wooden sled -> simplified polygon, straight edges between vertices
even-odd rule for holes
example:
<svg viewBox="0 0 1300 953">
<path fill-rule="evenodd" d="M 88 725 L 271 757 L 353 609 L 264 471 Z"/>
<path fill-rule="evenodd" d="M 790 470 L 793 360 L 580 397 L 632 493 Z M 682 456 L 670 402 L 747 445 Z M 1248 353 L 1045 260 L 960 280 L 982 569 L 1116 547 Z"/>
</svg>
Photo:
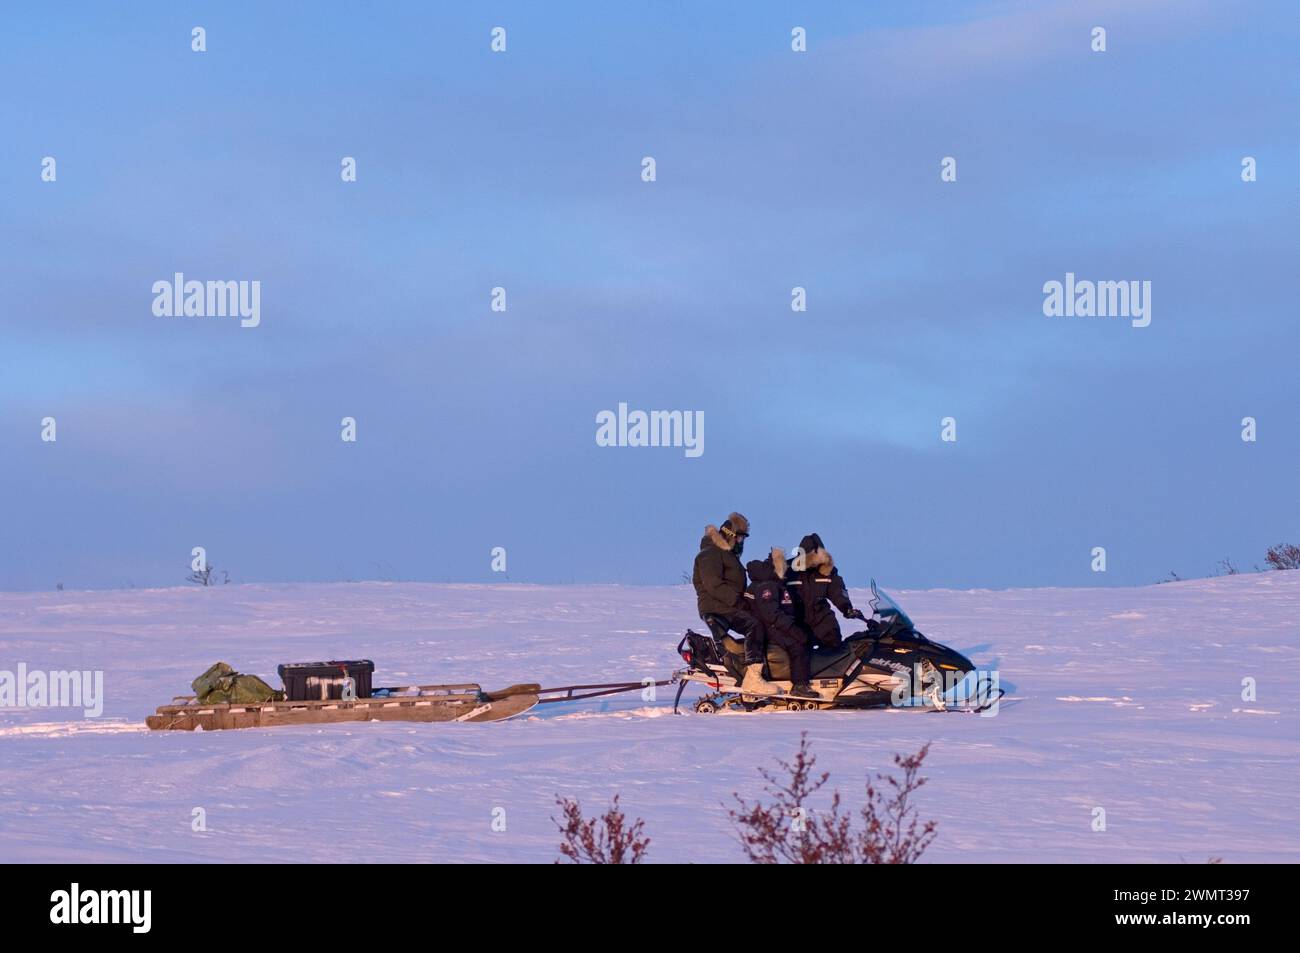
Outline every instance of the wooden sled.
<svg viewBox="0 0 1300 953">
<path fill-rule="evenodd" d="M 201 704 L 192 696 L 180 696 L 145 719 L 147 727 L 154 730 L 212 730 L 367 721 L 450 722 L 486 722 L 502 720 L 529 710 L 538 703 L 539 685 L 518 685 L 498 691 L 485 692 L 476 684 L 393 687 L 388 696 L 349 700 L 271 702 L 254 704 Z"/>
</svg>

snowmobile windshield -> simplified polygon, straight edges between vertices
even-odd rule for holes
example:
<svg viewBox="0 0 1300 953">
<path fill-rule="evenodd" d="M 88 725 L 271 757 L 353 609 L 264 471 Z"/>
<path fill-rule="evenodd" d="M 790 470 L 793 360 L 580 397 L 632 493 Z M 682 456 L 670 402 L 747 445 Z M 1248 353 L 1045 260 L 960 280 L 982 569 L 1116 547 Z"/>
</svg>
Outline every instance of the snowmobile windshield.
<svg viewBox="0 0 1300 953">
<path fill-rule="evenodd" d="M 873 613 L 883 619 L 898 618 L 909 628 L 914 628 L 912 621 L 897 603 L 886 593 L 878 588 L 873 578 L 871 585 L 873 595 L 871 602 Z"/>
</svg>

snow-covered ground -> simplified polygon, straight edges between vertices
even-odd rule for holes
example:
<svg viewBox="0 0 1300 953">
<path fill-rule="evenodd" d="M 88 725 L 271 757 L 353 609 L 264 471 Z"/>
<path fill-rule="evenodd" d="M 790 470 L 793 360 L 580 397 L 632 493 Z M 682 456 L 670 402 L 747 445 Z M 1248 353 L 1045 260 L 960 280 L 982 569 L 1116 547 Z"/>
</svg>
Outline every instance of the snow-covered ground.
<svg viewBox="0 0 1300 953">
<path fill-rule="evenodd" d="M 141 720 L 218 659 L 277 683 L 276 664 L 336 657 L 374 658 L 377 684 L 473 680 L 491 688 L 529 680 L 551 685 L 667 676 L 676 666 L 674 644 L 695 619 L 689 587 L 365 584 L 259 585 L 157 590 L 0 594 L 0 670 L 103 670 L 105 699 L 101 718 L 66 709 L 0 709 L 0 861 L 222 861 L 247 860 L 550 861 L 556 858 L 555 795 L 577 796 L 593 811 L 618 792 L 628 813 L 646 819 L 653 861 L 728 861 L 741 859 L 725 813 L 732 792 L 759 793 L 758 768 L 789 754 L 805 730 L 833 783 L 854 801 L 868 772 L 888 768 L 891 756 L 933 742 L 919 805 L 940 831 L 927 859 L 938 861 L 1300 861 L 1297 789 L 1300 778 L 1300 572 L 1273 572 L 1129 589 L 895 592 L 921 630 L 998 672 L 1010 698 L 995 717 L 883 711 L 672 717 L 670 688 L 649 704 L 637 696 L 542 706 L 517 720 L 487 725 L 381 723 L 216 732 L 147 732 Z M 205 809 L 207 831 L 192 831 L 193 808 Z M 1257 683 L 1257 699 L 1242 701 L 1246 678 Z M 1106 830 L 1093 830 L 1097 807 L 1105 809 Z"/>
</svg>

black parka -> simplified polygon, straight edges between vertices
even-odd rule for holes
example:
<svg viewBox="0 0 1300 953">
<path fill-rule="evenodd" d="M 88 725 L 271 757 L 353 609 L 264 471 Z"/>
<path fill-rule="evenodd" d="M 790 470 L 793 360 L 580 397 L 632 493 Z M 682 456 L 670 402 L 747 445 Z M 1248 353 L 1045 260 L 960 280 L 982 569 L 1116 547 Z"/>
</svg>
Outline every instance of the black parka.
<svg viewBox="0 0 1300 953">
<path fill-rule="evenodd" d="M 843 579 L 824 550 L 808 555 L 809 565 L 802 571 L 789 573 L 787 582 L 794 600 L 796 619 L 810 631 L 818 633 L 832 627 L 838 635 L 838 627 L 831 609 L 832 603 L 844 616 L 853 611 L 853 606 Z"/>
<path fill-rule="evenodd" d="M 801 641 L 805 638 L 795 625 L 792 599 L 784 581 L 778 575 L 770 559 L 762 561 L 754 560 L 749 563 L 747 568 L 752 581 L 746 592 L 746 597 L 752 611 L 764 625 L 770 638 L 774 632 Z"/>
<path fill-rule="evenodd" d="M 744 567 L 728 542 L 717 530 L 710 527 L 711 532 L 707 532 L 700 542 L 700 549 L 695 559 L 692 580 L 697 596 L 697 607 L 701 616 L 708 614 L 728 615 L 743 607 L 747 581 Z"/>
<path fill-rule="evenodd" d="M 788 655 L 791 680 L 797 685 L 806 685 L 809 679 L 808 637 L 795 623 L 791 596 L 772 559 L 762 561 L 754 560 L 747 565 L 752 582 L 746 591 L 751 611 L 762 623 L 767 643 L 782 646 Z"/>
</svg>

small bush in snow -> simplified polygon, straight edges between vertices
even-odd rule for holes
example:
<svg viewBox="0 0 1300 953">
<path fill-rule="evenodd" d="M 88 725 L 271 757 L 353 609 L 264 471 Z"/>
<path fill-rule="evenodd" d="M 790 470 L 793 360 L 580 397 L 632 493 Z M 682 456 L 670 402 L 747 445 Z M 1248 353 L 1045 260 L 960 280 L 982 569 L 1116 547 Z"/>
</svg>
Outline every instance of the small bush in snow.
<svg viewBox="0 0 1300 953">
<path fill-rule="evenodd" d="M 196 570 L 192 572 L 186 578 L 189 582 L 204 586 L 211 586 L 216 584 L 215 574 L 218 570 L 210 566 L 202 570 Z M 228 571 L 222 571 L 223 580 L 223 584 L 229 584 L 230 580 Z"/>
<path fill-rule="evenodd" d="M 561 857 L 557 862 L 604 864 L 637 864 L 642 862 L 651 839 L 643 835 L 644 822 L 639 818 L 629 826 L 626 817 L 619 809 L 617 794 L 603 817 L 585 819 L 577 799 L 556 798 L 563 814 L 563 821 L 553 819 L 564 838 L 559 848 Z"/>
<path fill-rule="evenodd" d="M 844 864 L 905 864 L 917 861 L 937 834 L 935 821 L 921 823 L 910 797 L 927 782 L 918 774 L 929 748 L 928 743 L 912 756 L 894 755 L 894 764 L 903 771 L 901 779 L 881 774 L 866 785 L 866 801 L 856 814 L 842 811 L 839 791 L 834 792 L 829 812 L 814 812 L 806 803 L 829 780 L 829 773 L 814 774 L 815 757 L 811 754 L 805 732 L 793 762 L 778 761 L 782 777 L 760 768 L 772 804 L 750 803 L 734 794 L 739 807 L 729 813 L 748 860 L 753 863 Z"/>
<path fill-rule="evenodd" d="M 1272 570 L 1291 570 L 1300 569 L 1300 547 L 1289 544 L 1278 544 L 1267 551 L 1266 560 Z"/>
<path fill-rule="evenodd" d="M 1216 566 L 1214 575 L 1218 576 L 1225 575 L 1234 575 L 1239 573 L 1238 569 L 1232 561 L 1230 557 L 1224 557 Z"/>
</svg>

